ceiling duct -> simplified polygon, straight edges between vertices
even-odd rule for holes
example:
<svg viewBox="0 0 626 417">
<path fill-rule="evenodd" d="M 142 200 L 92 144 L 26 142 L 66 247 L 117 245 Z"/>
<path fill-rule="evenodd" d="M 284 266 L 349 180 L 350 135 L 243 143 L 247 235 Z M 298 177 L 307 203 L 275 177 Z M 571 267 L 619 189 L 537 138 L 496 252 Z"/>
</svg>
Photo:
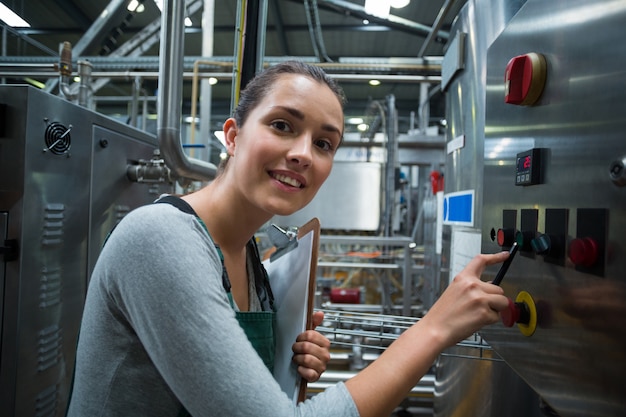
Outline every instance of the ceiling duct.
<svg viewBox="0 0 626 417">
<path fill-rule="evenodd" d="M 182 90 L 184 50 L 184 25 L 185 5 L 184 0 L 164 0 L 162 18 L 159 65 L 158 110 L 158 117 L 157 136 L 161 153 L 166 164 L 173 172 L 178 177 L 201 181 L 208 181 L 215 177 L 217 170 L 216 166 L 207 162 L 188 157 L 183 151 L 180 132 L 181 118 Z"/>
</svg>

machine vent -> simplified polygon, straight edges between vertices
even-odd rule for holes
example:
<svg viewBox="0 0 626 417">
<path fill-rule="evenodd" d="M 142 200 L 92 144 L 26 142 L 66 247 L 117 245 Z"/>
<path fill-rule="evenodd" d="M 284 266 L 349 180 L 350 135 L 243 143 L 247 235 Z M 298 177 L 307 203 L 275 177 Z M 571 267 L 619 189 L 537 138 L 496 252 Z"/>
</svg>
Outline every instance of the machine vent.
<svg viewBox="0 0 626 417">
<path fill-rule="evenodd" d="M 37 360 L 38 364 L 37 369 L 38 372 L 43 372 L 59 364 L 59 362 L 62 357 L 62 344 L 63 340 L 62 335 L 62 331 L 58 325 L 55 324 L 39 330 L 37 336 Z"/>
<path fill-rule="evenodd" d="M 62 155 L 68 152 L 71 146 L 71 138 L 70 133 L 72 126 L 67 127 L 57 122 L 51 122 L 47 127 L 45 131 L 45 141 L 46 149 L 57 155 Z"/>
<path fill-rule="evenodd" d="M 57 415 L 58 408 L 59 402 L 59 385 L 55 384 L 46 388 L 38 393 L 35 399 L 35 417 L 51 417 Z"/>
</svg>

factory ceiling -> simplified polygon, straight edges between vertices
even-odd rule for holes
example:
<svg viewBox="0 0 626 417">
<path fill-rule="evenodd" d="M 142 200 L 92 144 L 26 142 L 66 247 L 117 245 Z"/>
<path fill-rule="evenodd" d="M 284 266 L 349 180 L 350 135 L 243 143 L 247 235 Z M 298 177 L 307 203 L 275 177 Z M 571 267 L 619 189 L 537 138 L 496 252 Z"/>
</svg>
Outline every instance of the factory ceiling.
<svg viewBox="0 0 626 417">
<path fill-rule="evenodd" d="M 193 63 L 202 77 L 215 74 L 218 81 L 211 89 L 211 119 L 221 121 L 230 113 L 233 93 L 233 65 L 235 61 L 238 27 L 247 29 L 246 37 L 261 47 L 260 53 L 266 65 L 292 56 L 319 64 L 339 79 L 348 96 L 347 117 L 366 114 L 373 104 L 393 96 L 400 120 L 399 131 L 408 131 L 411 112 L 418 113 L 420 101 L 430 92 L 430 112 L 432 124 L 443 118 L 444 104 L 439 88 L 441 63 L 448 41 L 452 39 L 451 24 L 466 0 L 411 0 L 405 8 L 391 8 L 389 16 L 379 17 L 366 12 L 363 0 L 273 0 L 261 1 L 187 0 L 188 21 L 184 31 L 185 75 L 183 100 L 186 114 L 191 107 Z M 2 55 L 0 59 L 0 80 L 9 83 L 45 83 L 49 92 L 58 93 L 58 83 L 51 66 L 58 65 L 60 45 L 68 41 L 72 46 L 73 72 L 78 61 L 89 61 L 92 67 L 97 108 L 103 112 L 125 111 L 125 100 L 139 84 L 144 95 L 154 96 L 157 86 L 161 15 L 157 0 L 143 0 L 135 11 L 128 10 L 130 0 L 1 0 L 4 4 L 22 16 L 31 26 L 26 28 L 10 27 L 2 23 Z M 251 31 L 251 26 L 238 23 L 247 12 L 265 18 L 265 30 Z M 368 81 L 375 78 L 382 82 L 377 86 L 368 85 Z M 244 60 L 242 66 L 251 66 L 252 62 Z"/>
</svg>

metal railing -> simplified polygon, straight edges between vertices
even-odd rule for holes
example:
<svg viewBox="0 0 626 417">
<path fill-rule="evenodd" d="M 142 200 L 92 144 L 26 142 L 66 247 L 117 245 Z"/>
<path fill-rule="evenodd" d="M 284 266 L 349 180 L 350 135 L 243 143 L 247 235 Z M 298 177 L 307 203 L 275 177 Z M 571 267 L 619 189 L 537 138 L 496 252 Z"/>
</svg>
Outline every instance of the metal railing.
<svg viewBox="0 0 626 417">
<path fill-rule="evenodd" d="M 316 329 L 330 340 L 331 346 L 363 349 L 384 350 L 406 330 L 421 318 L 392 315 L 388 315 L 336 309 L 321 309 L 325 314 L 324 322 Z M 448 350 L 441 353 L 445 356 L 449 356 L 483 360 L 502 361 L 493 352 L 492 348 L 482 337 L 479 333 L 475 333 L 455 345 L 464 349 L 455 349 L 455 353 Z"/>
</svg>

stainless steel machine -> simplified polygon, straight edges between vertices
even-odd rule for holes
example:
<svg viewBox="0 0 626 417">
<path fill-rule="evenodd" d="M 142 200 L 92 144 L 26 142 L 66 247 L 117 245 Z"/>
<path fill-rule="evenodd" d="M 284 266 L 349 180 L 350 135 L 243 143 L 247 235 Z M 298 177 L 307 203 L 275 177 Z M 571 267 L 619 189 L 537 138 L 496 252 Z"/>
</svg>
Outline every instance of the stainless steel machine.
<svg viewBox="0 0 626 417">
<path fill-rule="evenodd" d="M 0 258 L 3 262 L 0 276 L 0 416 L 64 416 L 72 376 L 76 343 L 88 278 L 107 233 L 131 209 L 154 200 L 159 195 L 172 189 L 168 174 L 157 154 L 157 140 L 150 135 L 31 87 L 0 85 Z"/>
<path fill-rule="evenodd" d="M 463 69 L 453 64 L 449 92 L 475 92 L 476 100 L 458 101 L 455 115 L 464 115 L 463 123 L 449 129 L 446 191 L 448 195 L 471 189 L 483 191 L 473 202 L 473 224 L 451 224 L 448 244 L 451 276 L 456 267 L 454 258 L 468 255 L 467 245 L 476 245 L 475 233 L 479 233 L 479 250 L 489 254 L 518 244 L 520 249 L 501 285 L 511 302 L 500 323 L 485 328 L 481 334 L 494 351 L 492 357 L 466 360 L 442 358 L 438 366 L 435 409 L 437 416 L 626 416 L 626 329 L 623 319 L 626 308 L 626 259 L 624 255 L 626 228 L 626 143 L 622 137 L 626 126 L 623 82 L 626 48 L 620 40 L 626 20 L 625 2 L 571 0 L 556 2 L 528 0 L 495 32 L 488 31 L 484 60 L 466 61 Z M 479 1 L 468 2 L 466 9 L 475 8 L 478 22 L 481 16 L 501 16 L 499 7 Z M 479 74 L 474 82 L 462 83 L 468 69 Z M 474 161 L 475 171 L 465 169 L 459 161 Z M 497 267 L 488 268 L 484 279 L 494 279 Z M 466 41 L 468 57 L 478 44 Z"/>
<path fill-rule="evenodd" d="M 521 256 L 514 260 L 503 287 L 513 303 L 504 321 L 508 326 L 495 326 L 484 331 L 485 337 L 515 371 L 561 416 L 626 416 L 626 327 L 623 323 L 626 310 L 626 193 L 625 91 L 621 86 L 625 77 L 626 47 L 620 40 L 626 20 L 625 2 L 572 0 L 558 3 L 529 0 L 490 47 L 488 52 L 485 136 L 485 169 L 482 247 L 487 253 L 519 243 Z"/>
</svg>

